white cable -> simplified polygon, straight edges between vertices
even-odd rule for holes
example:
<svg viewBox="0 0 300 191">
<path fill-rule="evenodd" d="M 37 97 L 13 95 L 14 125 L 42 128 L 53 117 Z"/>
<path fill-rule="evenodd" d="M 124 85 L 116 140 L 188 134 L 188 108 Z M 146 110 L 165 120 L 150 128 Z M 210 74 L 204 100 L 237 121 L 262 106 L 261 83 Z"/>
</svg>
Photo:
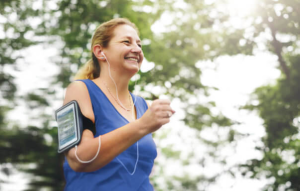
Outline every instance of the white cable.
<svg viewBox="0 0 300 191">
<path fill-rule="evenodd" d="M 113 82 L 116 88 L 116 93 L 117 99 L 120 105 L 123 105 L 121 106 L 125 108 L 126 109 L 127 109 L 122 103 L 119 99 L 118 96 L 118 91 L 117 86 L 114 80 L 111 75 L 110 68 L 110 64 L 104 53 L 102 51 L 102 54 L 105 58 L 109 66 L 108 68 L 109 74 L 109 76 Z"/>
<path fill-rule="evenodd" d="M 113 82 L 116 88 L 116 93 L 117 99 L 120 105 L 122 105 L 122 107 L 126 108 L 119 99 L 118 96 L 118 91 L 117 86 L 114 80 L 111 75 L 110 66 L 110 64 L 104 53 L 102 51 L 102 54 L 107 62 L 109 66 L 108 69 L 109 76 Z M 134 100 L 133 105 L 135 105 L 136 101 L 136 95 Z M 138 72 L 140 69 L 138 63 L 137 64 Z M 136 85 L 137 80 L 136 79 L 135 84 L 134 88 Z"/>
<path fill-rule="evenodd" d="M 120 163 L 126 170 L 130 175 L 133 175 L 135 173 L 136 169 L 139 159 L 139 155 L 138 142 L 137 143 L 137 157 L 134 169 L 132 173 L 129 172 L 129 171 L 120 159 L 117 156 L 116 158 Z M 114 80 L 111 75 L 110 68 L 110 64 L 104 53 L 102 53 L 102 54 L 105 58 L 109 66 L 108 69 L 109 75 L 114 84 L 116 88 L 117 100 L 118 100 L 120 105 L 121 105 L 125 108 L 126 108 L 121 102 L 118 97 L 118 93 L 117 86 Z M 133 108 L 135 105 L 136 99 L 136 95 L 135 97 L 135 101 L 134 99 Z M 139 66 L 137 62 L 138 72 L 140 68 L 139 67 Z M 135 86 L 136 84 L 137 79 L 135 82 Z M 133 111 L 134 113 L 134 109 L 130 108 L 133 110 L 132 113 Z"/>
<path fill-rule="evenodd" d="M 131 174 L 129 171 L 120 159 L 117 157 L 116 158 L 126 170 L 130 175 L 133 175 L 135 173 L 137 165 L 139 158 L 138 141 L 137 144 L 137 157 L 133 172 Z"/>
<path fill-rule="evenodd" d="M 88 161 L 82 161 L 82 160 L 78 158 L 77 153 L 77 144 L 75 147 L 75 155 L 78 161 L 82 163 L 89 163 L 95 160 L 99 153 L 101 145 L 101 141 L 100 137 L 102 136 L 99 136 L 99 143 L 98 150 L 95 156 L 95 157 Z"/>
<path fill-rule="evenodd" d="M 135 107 L 136 97 L 138 96 L 135 96 L 135 100 L 134 100 L 133 104 Z M 140 69 L 138 63 L 137 64 L 138 70 L 137 74 L 138 73 Z M 135 83 L 134 87 L 136 87 L 136 83 L 138 80 L 138 78 L 135 82 Z M 135 89 L 136 88 L 134 88 L 134 89 Z"/>
</svg>

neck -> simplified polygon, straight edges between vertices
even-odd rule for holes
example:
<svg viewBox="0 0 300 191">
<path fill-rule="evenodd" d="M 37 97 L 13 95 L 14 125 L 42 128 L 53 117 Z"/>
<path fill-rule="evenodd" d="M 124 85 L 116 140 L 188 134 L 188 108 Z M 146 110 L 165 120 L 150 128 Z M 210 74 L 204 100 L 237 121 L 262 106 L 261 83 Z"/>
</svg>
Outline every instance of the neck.
<svg viewBox="0 0 300 191">
<path fill-rule="evenodd" d="M 100 75 L 100 77 L 96 80 L 100 80 L 98 81 L 103 84 L 110 90 L 113 95 L 117 95 L 116 94 L 118 90 L 118 96 L 121 97 L 128 96 L 128 92 L 129 92 L 128 88 L 129 80 L 128 80 L 112 75 L 112 79 L 107 75 Z M 117 86 L 117 91 L 116 89 Z"/>
<path fill-rule="evenodd" d="M 109 73 L 107 68 L 101 66 L 101 70 L 100 75 L 97 79 L 93 79 L 98 82 L 96 83 L 98 84 L 104 88 L 107 93 L 108 94 L 117 102 L 119 106 L 123 108 L 124 110 L 134 112 L 134 111 L 133 107 L 134 103 L 129 92 L 128 87 L 129 81 L 132 76 L 128 77 L 129 76 L 124 74 L 119 74 L 115 71 L 111 69 L 110 73 Z"/>
<path fill-rule="evenodd" d="M 127 111 L 131 111 L 133 103 L 132 102 L 131 96 L 128 89 L 128 83 L 127 86 L 122 83 L 118 83 L 113 81 L 113 80 L 102 77 L 100 77 L 94 80 L 99 82 L 96 83 L 103 87 L 105 91 L 109 97 L 113 98 L 114 101 L 121 107 L 125 110 Z M 121 88 L 119 88 L 120 84 L 122 85 Z"/>
</svg>

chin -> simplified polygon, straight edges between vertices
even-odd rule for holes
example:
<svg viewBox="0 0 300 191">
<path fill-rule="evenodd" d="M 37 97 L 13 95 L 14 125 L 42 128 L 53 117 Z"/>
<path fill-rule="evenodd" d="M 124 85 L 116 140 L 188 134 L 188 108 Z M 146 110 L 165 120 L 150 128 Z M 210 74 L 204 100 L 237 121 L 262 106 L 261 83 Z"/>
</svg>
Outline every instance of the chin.
<svg viewBox="0 0 300 191">
<path fill-rule="evenodd" d="M 137 67 L 129 67 L 131 68 L 127 68 L 127 70 L 132 76 L 136 74 L 139 70 Z"/>
<path fill-rule="evenodd" d="M 135 73 L 136 73 L 140 70 L 136 67 L 132 68 L 130 70 Z"/>
<path fill-rule="evenodd" d="M 141 66 L 141 64 L 138 64 L 138 65 L 135 63 L 131 63 L 129 64 L 128 64 L 126 68 L 132 70 L 137 69 L 135 70 L 139 70 L 139 69 Z"/>
</svg>

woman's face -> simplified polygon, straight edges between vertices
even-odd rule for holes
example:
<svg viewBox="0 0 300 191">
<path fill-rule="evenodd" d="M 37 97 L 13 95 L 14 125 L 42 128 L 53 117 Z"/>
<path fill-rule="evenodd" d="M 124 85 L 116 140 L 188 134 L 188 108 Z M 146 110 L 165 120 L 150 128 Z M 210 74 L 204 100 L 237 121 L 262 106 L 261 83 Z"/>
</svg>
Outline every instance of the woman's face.
<svg viewBox="0 0 300 191">
<path fill-rule="evenodd" d="M 107 48 L 104 48 L 103 51 L 105 53 L 106 57 L 113 68 L 116 70 L 121 69 L 119 70 L 124 71 L 124 69 L 129 70 L 133 72 L 137 72 L 141 65 L 144 57 L 143 54 L 141 47 L 141 42 L 139 37 L 135 29 L 128 25 L 124 24 L 125 25 L 120 25 L 115 28 L 113 32 L 113 36 L 109 43 Z"/>
</svg>

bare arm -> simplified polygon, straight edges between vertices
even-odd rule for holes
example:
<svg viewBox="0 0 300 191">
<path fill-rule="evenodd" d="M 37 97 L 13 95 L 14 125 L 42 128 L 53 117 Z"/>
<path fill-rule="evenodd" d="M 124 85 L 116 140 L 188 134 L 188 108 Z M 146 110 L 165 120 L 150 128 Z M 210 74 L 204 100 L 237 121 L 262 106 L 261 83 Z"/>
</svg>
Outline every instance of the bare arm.
<svg viewBox="0 0 300 191">
<path fill-rule="evenodd" d="M 108 133 L 101 136 L 101 149 L 96 159 L 90 163 L 84 164 L 78 161 L 75 156 L 75 147 L 66 152 L 66 157 L 71 168 L 76 171 L 83 172 L 88 172 L 97 170 L 109 163 L 114 158 L 144 136 L 160 128 L 164 124 L 169 122 L 169 118 L 165 116 L 167 111 L 174 111 L 170 108 L 168 100 L 158 100 L 155 104 L 153 103 L 151 108 L 148 109 L 142 118 L 128 124 Z M 83 82 L 73 82 L 67 89 L 66 96 L 63 104 L 65 104 L 72 100 L 77 100 L 83 114 L 84 115 L 94 121 L 94 114 L 92 108 L 90 99 L 87 88 Z M 98 137 L 95 138 L 90 130 L 84 130 L 80 144 L 78 145 L 77 156 L 82 160 L 89 160 L 94 157 L 98 149 L 99 142 Z"/>
</svg>

